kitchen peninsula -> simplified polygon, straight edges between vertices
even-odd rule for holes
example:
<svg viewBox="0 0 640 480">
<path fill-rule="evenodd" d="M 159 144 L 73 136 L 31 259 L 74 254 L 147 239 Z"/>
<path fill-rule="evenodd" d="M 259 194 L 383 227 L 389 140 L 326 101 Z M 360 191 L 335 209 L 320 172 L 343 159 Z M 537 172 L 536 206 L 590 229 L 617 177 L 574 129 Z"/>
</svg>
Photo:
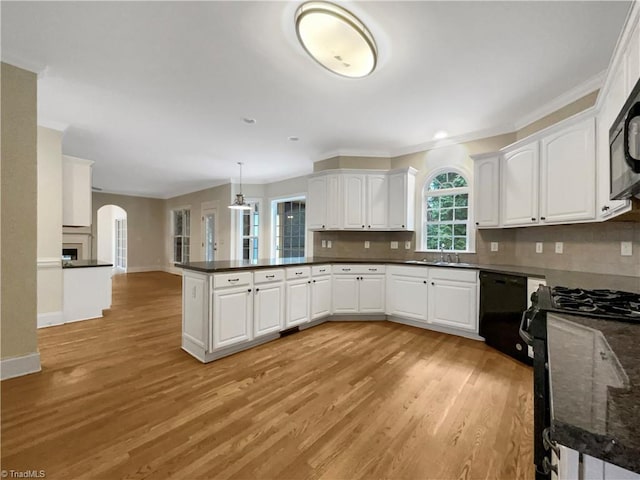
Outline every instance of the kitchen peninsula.
<svg viewBox="0 0 640 480">
<path fill-rule="evenodd" d="M 63 270 L 63 323 L 73 322 L 102 317 L 103 310 L 111 307 L 112 293 L 112 264 L 96 260 L 75 260 L 71 261 L 64 261 L 62 266 Z"/>
</svg>

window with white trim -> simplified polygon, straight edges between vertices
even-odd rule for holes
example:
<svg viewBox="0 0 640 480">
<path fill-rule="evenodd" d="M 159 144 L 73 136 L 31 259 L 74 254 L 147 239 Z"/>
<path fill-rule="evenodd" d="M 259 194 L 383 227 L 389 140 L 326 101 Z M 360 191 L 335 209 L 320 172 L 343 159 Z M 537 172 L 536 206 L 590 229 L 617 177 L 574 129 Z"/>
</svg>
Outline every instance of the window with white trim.
<svg viewBox="0 0 640 480">
<path fill-rule="evenodd" d="M 248 204 L 252 207 L 251 210 L 241 210 L 241 217 L 240 225 L 241 231 L 241 259 L 249 261 L 254 261 L 259 259 L 259 237 L 260 225 L 259 202 L 248 202 Z"/>
<path fill-rule="evenodd" d="M 184 263 L 189 262 L 190 254 L 190 209 L 178 209 L 172 211 L 173 221 L 173 259 L 175 263 Z"/>
<path fill-rule="evenodd" d="M 435 175 L 425 183 L 423 191 L 423 212 L 424 212 L 422 237 L 423 249 L 427 251 L 455 251 L 459 252 L 470 251 L 470 210 L 469 206 L 470 192 L 468 181 L 462 173 L 452 170 L 448 170 Z"/>
<path fill-rule="evenodd" d="M 306 201 L 304 197 L 300 197 L 272 202 L 273 218 L 273 232 L 274 236 L 273 241 L 274 248 L 277 258 L 296 258 L 305 256 L 306 225 L 305 220 L 306 208 Z"/>
</svg>

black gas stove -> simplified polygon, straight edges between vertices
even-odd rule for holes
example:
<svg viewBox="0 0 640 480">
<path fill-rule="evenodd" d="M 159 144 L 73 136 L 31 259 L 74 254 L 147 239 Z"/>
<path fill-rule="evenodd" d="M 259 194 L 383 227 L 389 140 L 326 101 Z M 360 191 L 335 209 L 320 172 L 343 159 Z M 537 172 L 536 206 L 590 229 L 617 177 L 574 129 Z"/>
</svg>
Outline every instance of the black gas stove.
<svg viewBox="0 0 640 480">
<path fill-rule="evenodd" d="M 591 290 L 561 287 L 554 287 L 549 290 L 551 305 L 550 310 L 598 318 L 635 322 L 640 322 L 640 294 L 620 291 L 599 289 Z"/>
</svg>

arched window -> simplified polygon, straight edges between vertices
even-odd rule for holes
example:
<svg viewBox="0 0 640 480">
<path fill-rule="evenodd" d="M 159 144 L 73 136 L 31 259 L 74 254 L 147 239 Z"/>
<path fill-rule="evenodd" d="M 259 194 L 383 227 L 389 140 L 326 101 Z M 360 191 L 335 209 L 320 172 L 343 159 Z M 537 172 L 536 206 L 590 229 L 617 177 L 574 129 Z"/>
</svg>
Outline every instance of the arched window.
<svg viewBox="0 0 640 480">
<path fill-rule="evenodd" d="M 424 210 L 423 229 L 423 249 L 434 251 L 438 250 L 451 251 L 469 251 L 470 214 L 469 207 L 469 185 L 467 179 L 459 172 L 451 170 L 438 173 L 426 181 L 423 192 Z"/>
</svg>

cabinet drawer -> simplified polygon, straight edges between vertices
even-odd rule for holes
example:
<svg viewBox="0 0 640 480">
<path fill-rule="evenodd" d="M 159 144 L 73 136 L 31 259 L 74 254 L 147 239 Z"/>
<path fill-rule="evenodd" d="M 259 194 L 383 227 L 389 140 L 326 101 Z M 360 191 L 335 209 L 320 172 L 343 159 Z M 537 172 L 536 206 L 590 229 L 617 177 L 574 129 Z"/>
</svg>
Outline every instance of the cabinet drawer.
<svg viewBox="0 0 640 480">
<path fill-rule="evenodd" d="M 329 275 L 332 273 L 331 265 L 326 264 L 328 265 L 320 265 L 312 266 L 312 276 L 316 276 Z"/>
<path fill-rule="evenodd" d="M 477 279 L 478 271 L 471 269 L 449 268 L 431 268 L 429 271 L 429 280 L 449 280 L 476 283 Z"/>
<path fill-rule="evenodd" d="M 344 264 L 340 265 L 333 265 L 333 273 L 336 274 L 384 274 L 386 270 L 386 266 L 374 264 L 375 265 L 367 264 Z"/>
<path fill-rule="evenodd" d="M 301 267 L 292 267 L 286 269 L 286 278 L 288 279 L 305 278 L 309 277 L 311 272 L 311 268 L 307 266 Z"/>
<path fill-rule="evenodd" d="M 254 283 L 258 284 L 259 283 L 275 282 L 284 280 L 285 276 L 285 273 L 283 269 L 276 269 L 274 270 L 259 270 L 254 272 Z"/>
<path fill-rule="evenodd" d="M 231 272 L 233 273 L 214 274 L 213 281 L 213 287 L 214 289 L 230 287 L 235 287 L 243 285 L 252 285 L 252 272 Z"/>
</svg>

